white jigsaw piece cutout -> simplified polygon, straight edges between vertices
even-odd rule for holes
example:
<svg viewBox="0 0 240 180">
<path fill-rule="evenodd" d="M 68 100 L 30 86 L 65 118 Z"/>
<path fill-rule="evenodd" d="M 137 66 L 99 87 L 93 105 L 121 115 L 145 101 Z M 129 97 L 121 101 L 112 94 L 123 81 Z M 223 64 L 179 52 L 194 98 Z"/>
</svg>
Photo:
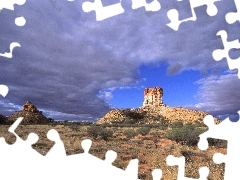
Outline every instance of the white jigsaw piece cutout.
<svg viewBox="0 0 240 180">
<path fill-rule="evenodd" d="M 25 4 L 26 0 L 1 0 L 0 3 L 0 13 L 1 11 L 1 10 L 6 9 L 14 11 L 12 10 L 14 10 L 14 6 L 15 4 L 20 5 L 21 5 Z M 12 53 L 14 48 L 17 47 L 21 47 L 21 45 L 17 42 L 12 42 L 10 45 L 10 52 L 0 53 L 0 56 L 8 58 L 12 58 L 13 57 Z M 26 22 L 25 18 L 21 16 L 22 17 L 19 17 L 15 18 L 15 24 L 18 26 L 23 26 L 27 23 Z"/>
<path fill-rule="evenodd" d="M 106 6 L 104 7 L 101 0 L 94 0 L 94 2 L 85 2 L 82 4 L 82 8 L 84 12 L 96 11 L 96 19 L 97 21 L 101 21 L 114 16 L 119 15 L 125 12 L 121 4 L 121 1 L 118 3 L 112 5 Z"/>
<path fill-rule="evenodd" d="M 145 7 L 145 10 L 148 11 L 159 11 L 161 8 L 161 4 L 157 1 L 159 0 L 154 0 L 150 3 L 147 3 L 146 0 L 132 0 L 132 9 L 137 9 L 141 7 Z"/>
<path fill-rule="evenodd" d="M 189 21 L 196 21 L 197 19 L 194 9 L 201 6 L 206 5 L 207 5 L 207 9 L 206 11 L 209 16 L 215 16 L 218 12 L 218 10 L 215 4 L 214 3 L 222 0 L 189 0 L 190 2 L 192 17 L 186 18 L 188 19 L 179 20 L 179 13 L 176 9 L 172 9 L 167 12 L 167 15 L 170 21 L 171 22 L 166 25 L 168 26 L 174 30 L 176 31 L 178 30 L 181 23 Z"/>
<path fill-rule="evenodd" d="M 138 180 L 138 159 L 131 160 L 125 170 L 117 168 L 112 165 L 117 156 L 117 153 L 111 150 L 107 151 L 105 155 L 105 160 L 102 160 L 90 154 L 89 153 L 92 141 L 88 139 L 82 141 L 81 145 L 84 151 L 83 153 L 71 155 L 67 156 L 63 143 L 57 131 L 53 129 L 48 131 L 47 136 L 50 140 L 55 142 L 54 146 L 51 149 L 45 156 L 42 155 L 32 148 L 31 145 L 37 142 L 38 137 L 35 133 L 30 133 L 26 141 L 23 140 L 14 132 L 23 119 L 22 117 L 17 119 L 9 129 L 9 132 L 13 133 L 16 137 L 16 142 L 12 145 L 8 145 L 3 137 L 0 138 L 0 161 L 1 177 L 4 177 L 4 180 L 10 180 L 21 179 L 30 180 L 35 179 L 39 180 L 46 179 L 64 179 L 79 180 L 77 179 L 86 180 L 94 180 L 98 179 L 103 180 Z M 161 177 L 161 170 L 154 170 L 153 173 L 154 180 L 159 180 Z"/>
<path fill-rule="evenodd" d="M 5 8 L 6 9 L 10 10 L 14 10 L 14 4 L 21 5 L 25 4 L 26 0 L 1 0 L 0 5 L 0 11 Z"/>
<path fill-rule="evenodd" d="M 238 0 L 233 0 L 235 1 L 235 5 L 237 10 L 237 12 L 230 12 L 226 14 L 225 18 L 228 23 L 231 24 L 235 23 L 236 21 L 240 21 L 240 1 Z"/>
<path fill-rule="evenodd" d="M 168 165 L 171 166 L 176 166 L 177 164 L 178 168 L 178 171 L 177 180 L 197 180 L 197 179 L 186 177 L 185 176 L 185 157 L 181 156 L 183 157 L 175 157 L 171 155 L 169 155 L 166 160 Z M 204 166 L 199 169 L 199 173 L 200 177 L 198 180 L 207 180 L 207 178 L 209 174 L 209 168 Z"/>
<path fill-rule="evenodd" d="M 10 52 L 0 53 L 0 57 L 1 56 L 8 58 L 12 58 L 13 56 L 12 52 L 13 54 L 13 49 L 16 47 L 21 47 L 21 45 L 17 42 L 12 42 L 10 45 Z"/>
<path fill-rule="evenodd" d="M 160 169 L 154 169 L 152 172 L 152 174 L 153 180 L 161 180 L 162 176 L 162 170 Z"/>
<path fill-rule="evenodd" d="M 0 95 L 3 95 L 1 96 L 6 97 L 9 91 L 9 90 L 8 86 L 4 85 L 1 84 L 0 87 Z"/>
<path fill-rule="evenodd" d="M 207 115 L 204 119 L 204 124 L 208 125 L 208 130 L 199 136 L 200 138 L 198 145 L 199 149 L 204 150 L 208 149 L 208 143 L 207 138 L 213 138 L 225 140 L 227 141 L 227 153 L 226 155 L 219 153 L 214 154 L 213 159 L 214 162 L 218 164 L 223 163 L 225 163 L 225 167 L 224 180 L 240 179 L 240 173 L 239 169 L 240 165 L 240 159 L 238 159 L 240 150 L 240 145 L 239 141 L 240 133 L 240 121 L 235 122 L 231 122 L 229 118 L 227 118 L 217 125 L 214 123 L 214 119 L 211 115 Z M 240 111 L 238 111 L 239 116 L 240 115 Z"/>
<path fill-rule="evenodd" d="M 5 140 L 2 136 L 0 139 L 0 162 L 1 176 L 3 179 L 10 180 L 17 179 L 32 179 L 32 177 L 31 173 L 26 173 L 25 168 L 24 167 L 28 166 L 27 169 L 28 172 L 33 172 L 37 173 L 35 168 L 39 168 L 35 166 L 35 162 L 42 164 L 41 161 L 41 155 L 30 146 L 38 141 L 38 136 L 34 133 L 30 133 L 26 141 L 22 140 L 15 132 L 15 130 L 22 120 L 23 119 L 22 117 L 17 119 L 14 123 L 9 129 L 8 131 L 14 134 L 16 138 L 16 142 L 12 145 L 10 145 L 6 144 Z M 22 175 L 22 178 L 21 177 L 21 176 L 18 175 Z"/>
<path fill-rule="evenodd" d="M 233 41 L 227 41 L 227 36 L 228 38 L 227 32 L 225 30 L 221 30 L 217 32 L 217 36 L 221 36 L 221 37 L 223 43 L 224 49 L 218 49 L 213 51 L 212 55 L 214 59 L 214 60 L 219 61 L 223 59 L 224 58 L 228 59 L 227 60 L 228 65 L 230 70 L 237 69 L 238 69 L 238 78 L 240 78 L 240 57 L 236 59 L 231 59 L 229 55 L 229 51 L 232 49 L 240 49 L 240 44 L 238 39 Z"/>
</svg>

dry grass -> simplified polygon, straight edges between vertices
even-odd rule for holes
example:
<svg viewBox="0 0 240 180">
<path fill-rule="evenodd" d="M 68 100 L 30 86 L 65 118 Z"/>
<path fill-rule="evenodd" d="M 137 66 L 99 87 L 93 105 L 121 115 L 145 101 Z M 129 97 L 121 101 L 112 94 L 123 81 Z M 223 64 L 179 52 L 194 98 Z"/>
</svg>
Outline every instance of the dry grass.
<svg viewBox="0 0 240 180">
<path fill-rule="evenodd" d="M 206 151 L 199 150 L 197 146 L 191 147 L 184 145 L 178 144 L 175 142 L 164 138 L 165 131 L 156 128 L 152 128 L 149 134 L 145 136 L 138 135 L 130 139 L 126 138 L 123 133 L 128 127 L 107 127 L 114 131 L 113 137 L 107 141 L 103 140 L 99 137 L 95 140 L 92 139 L 93 142 L 90 153 L 102 159 L 104 159 L 106 151 L 112 149 L 117 152 L 118 156 L 114 164 L 116 166 L 123 169 L 127 166 L 130 160 L 135 158 L 139 158 L 139 177 L 148 180 L 152 179 L 151 175 L 151 171 L 156 168 L 161 168 L 163 171 L 163 178 L 161 179 L 168 180 L 176 179 L 177 175 L 178 167 L 171 167 L 166 165 L 166 157 L 169 155 L 173 155 L 177 157 L 181 156 L 185 156 L 186 160 L 185 171 L 185 176 L 193 178 L 199 178 L 198 169 L 202 166 L 208 166 L 210 170 L 209 180 L 219 180 L 223 179 L 224 167 L 223 165 L 217 165 L 213 163 L 212 158 L 213 154 L 217 152 L 227 153 L 225 148 L 219 148 L 211 147 Z M 62 125 L 50 126 L 52 125 L 21 125 L 17 128 L 16 133 L 25 140 L 30 132 L 34 132 L 39 135 L 40 140 L 32 147 L 42 154 L 45 155 L 53 145 L 53 142 L 47 139 L 46 134 L 48 130 L 53 128 L 58 131 L 65 145 L 65 148 L 68 155 L 75 154 L 83 152 L 81 145 L 81 141 L 87 138 L 91 139 L 87 135 L 87 130 L 88 126 L 76 126 L 74 127 Z M 7 130 L 9 126 L 5 125 L 0 125 L 0 136 L 5 138 L 7 142 L 11 144 L 15 142 L 15 137 L 10 133 Z M 132 129 L 137 130 L 137 127 Z"/>
</svg>

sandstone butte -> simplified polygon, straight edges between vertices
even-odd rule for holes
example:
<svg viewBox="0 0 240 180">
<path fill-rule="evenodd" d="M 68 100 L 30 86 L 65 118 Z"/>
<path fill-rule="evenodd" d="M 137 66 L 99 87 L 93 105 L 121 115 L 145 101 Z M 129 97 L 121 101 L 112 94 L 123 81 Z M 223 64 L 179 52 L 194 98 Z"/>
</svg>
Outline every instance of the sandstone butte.
<svg viewBox="0 0 240 180">
<path fill-rule="evenodd" d="M 166 123 L 172 123 L 180 120 L 183 124 L 192 123 L 198 123 L 203 124 L 203 119 L 208 113 L 200 111 L 188 109 L 181 107 L 171 107 L 164 104 L 162 100 L 163 94 L 163 89 L 159 87 L 155 87 L 153 88 L 145 88 L 144 93 L 144 99 L 142 107 L 137 108 L 133 109 L 114 109 L 110 111 L 104 116 L 97 121 L 96 124 L 102 124 L 106 123 L 110 124 L 115 123 L 126 123 L 128 122 L 138 124 L 145 124 Z M 221 121 L 215 117 L 215 123 L 217 124 Z"/>
<path fill-rule="evenodd" d="M 28 101 L 23 105 L 22 110 L 16 112 L 11 115 L 7 118 L 7 121 L 13 122 L 19 117 L 24 117 L 22 123 L 29 124 L 43 124 L 51 122 L 51 120 L 47 118 L 47 117 L 42 114 L 42 111 L 40 111 L 29 101 Z"/>
</svg>

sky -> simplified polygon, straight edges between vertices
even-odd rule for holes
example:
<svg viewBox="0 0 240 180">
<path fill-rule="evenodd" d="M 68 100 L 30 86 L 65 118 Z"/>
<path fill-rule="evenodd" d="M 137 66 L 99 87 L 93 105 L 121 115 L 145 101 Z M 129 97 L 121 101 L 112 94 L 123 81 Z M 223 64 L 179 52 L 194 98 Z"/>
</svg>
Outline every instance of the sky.
<svg viewBox="0 0 240 180">
<path fill-rule="evenodd" d="M 5 97 L 0 96 L 0 114 L 9 115 L 21 109 L 25 101 L 30 101 L 48 117 L 58 120 L 80 120 L 94 121 L 106 114 L 111 108 L 136 108 L 142 106 L 144 88 L 159 86 L 164 90 L 163 103 L 174 107 L 179 106 L 204 111 L 221 119 L 229 117 L 233 120 L 238 120 L 240 82 L 237 75 L 238 70 L 229 70 L 226 59 L 215 61 L 212 56 L 212 52 L 216 49 L 222 49 L 223 45 L 220 37 L 215 35 L 220 29 L 228 32 L 228 41 L 240 39 L 239 22 L 229 25 L 224 18 L 228 12 L 235 12 L 236 8 L 233 0 L 223 0 L 215 3 L 219 12 L 214 16 L 209 16 L 206 12 L 206 6 L 196 7 L 195 12 L 197 17 L 196 21 L 189 21 L 181 24 L 177 32 L 166 25 L 170 22 L 167 13 L 170 9 L 178 9 L 180 19 L 185 19 L 192 16 L 189 1 L 178 1 L 174 0 L 160 1 L 161 9 L 156 12 L 147 12 L 144 7 L 132 10 L 130 0 L 122 0 L 122 6 L 126 12 L 119 15 L 97 22 L 95 12 L 85 13 L 82 8 L 83 0 L 68 1 L 64 0 L 27 0 L 25 4 L 21 6 L 15 5 L 15 10 L 1 9 L 0 14 L 0 53 L 9 52 L 9 43 L 18 42 L 22 45 L 13 50 L 13 58 L 9 59 L 0 56 L 0 83 L 9 86 L 9 94 Z M 26 25 L 22 27 L 15 26 L 14 19 L 22 15 L 26 20 Z M 234 49 L 229 52 L 231 58 L 235 59 L 239 57 L 239 50 Z M 119 2 L 115 0 L 101 0 L 105 6 Z"/>
</svg>

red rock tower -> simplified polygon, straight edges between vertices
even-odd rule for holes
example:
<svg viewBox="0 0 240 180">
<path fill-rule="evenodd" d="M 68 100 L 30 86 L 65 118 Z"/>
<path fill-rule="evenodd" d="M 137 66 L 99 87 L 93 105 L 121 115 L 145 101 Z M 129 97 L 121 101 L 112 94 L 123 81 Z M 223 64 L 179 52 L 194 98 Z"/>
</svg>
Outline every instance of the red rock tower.
<svg viewBox="0 0 240 180">
<path fill-rule="evenodd" d="M 163 93 L 163 89 L 159 87 L 155 87 L 153 88 L 145 88 L 144 93 L 144 99 L 143 106 L 150 106 L 154 107 L 161 106 L 163 104 L 162 99 Z"/>
</svg>

